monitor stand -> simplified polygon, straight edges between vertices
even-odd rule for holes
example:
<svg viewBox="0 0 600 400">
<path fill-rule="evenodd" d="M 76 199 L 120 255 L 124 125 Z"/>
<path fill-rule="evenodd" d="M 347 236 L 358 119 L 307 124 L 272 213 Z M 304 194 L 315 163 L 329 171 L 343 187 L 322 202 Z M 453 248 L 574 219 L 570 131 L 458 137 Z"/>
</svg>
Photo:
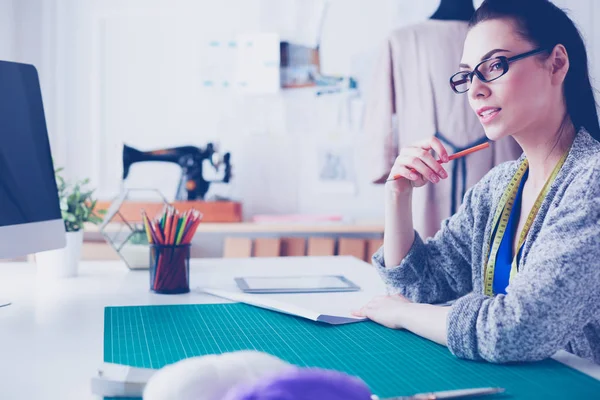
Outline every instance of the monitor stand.
<svg viewBox="0 0 600 400">
<path fill-rule="evenodd" d="M 0 308 L 5 307 L 10 305 L 12 303 L 9 300 L 0 298 Z"/>
</svg>

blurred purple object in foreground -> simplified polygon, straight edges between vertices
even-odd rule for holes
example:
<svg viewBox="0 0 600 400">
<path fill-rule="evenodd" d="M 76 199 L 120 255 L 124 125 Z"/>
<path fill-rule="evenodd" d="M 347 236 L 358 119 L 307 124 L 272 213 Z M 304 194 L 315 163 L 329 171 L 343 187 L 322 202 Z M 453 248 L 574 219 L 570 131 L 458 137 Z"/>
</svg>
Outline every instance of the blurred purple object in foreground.
<svg viewBox="0 0 600 400">
<path fill-rule="evenodd" d="M 370 390 L 362 380 L 344 373 L 331 370 L 312 368 L 299 368 L 263 378 L 249 385 L 243 385 L 235 387 L 229 391 L 223 400 L 346 400 L 368 400 L 372 397 Z"/>
</svg>

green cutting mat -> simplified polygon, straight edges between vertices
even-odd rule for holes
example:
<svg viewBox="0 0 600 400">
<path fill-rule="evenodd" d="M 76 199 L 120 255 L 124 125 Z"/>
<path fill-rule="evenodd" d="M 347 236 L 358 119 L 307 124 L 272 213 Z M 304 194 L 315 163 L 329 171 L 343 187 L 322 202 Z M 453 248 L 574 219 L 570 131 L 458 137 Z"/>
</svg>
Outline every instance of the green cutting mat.
<svg viewBox="0 0 600 400">
<path fill-rule="evenodd" d="M 104 361 L 140 367 L 158 368 L 188 357 L 247 349 L 254 349 L 272 354 L 299 366 L 312 366 L 339 370 L 362 378 L 376 395 L 385 396 L 402 395 L 422 392 L 463 388 L 497 386 L 507 388 L 507 394 L 495 398 L 526 399 L 579 399 L 600 397 L 600 382 L 553 360 L 510 366 L 460 360 L 449 353 L 448 349 L 405 331 L 391 330 L 371 322 L 332 326 L 238 303 L 234 304 L 122 307 L 109 307 L 105 308 Z"/>
</svg>

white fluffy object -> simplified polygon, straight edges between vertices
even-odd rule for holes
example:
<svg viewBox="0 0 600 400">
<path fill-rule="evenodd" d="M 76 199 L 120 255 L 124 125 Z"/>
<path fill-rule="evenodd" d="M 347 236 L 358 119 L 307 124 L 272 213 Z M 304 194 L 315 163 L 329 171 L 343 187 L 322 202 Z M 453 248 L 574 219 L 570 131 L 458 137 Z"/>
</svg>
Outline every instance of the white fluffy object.
<svg viewBox="0 0 600 400">
<path fill-rule="evenodd" d="M 149 380 L 144 390 L 143 400 L 221 400 L 228 390 L 240 383 L 251 383 L 264 376 L 277 373 L 295 367 L 278 358 L 266 353 L 255 351 L 239 351 L 216 355 L 211 355 L 189 358 L 166 366 L 157 371 Z"/>
</svg>

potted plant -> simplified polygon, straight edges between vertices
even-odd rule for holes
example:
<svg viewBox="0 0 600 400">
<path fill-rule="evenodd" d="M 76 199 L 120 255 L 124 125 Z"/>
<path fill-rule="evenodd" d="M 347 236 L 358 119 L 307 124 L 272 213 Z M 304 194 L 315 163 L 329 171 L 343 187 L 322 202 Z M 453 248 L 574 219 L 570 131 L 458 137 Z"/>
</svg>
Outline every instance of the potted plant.
<svg viewBox="0 0 600 400">
<path fill-rule="evenodd" d="M 83 240 L 83 229 L 85 223 L 99 224 L 102 220 L 101 215 L 103 211 L 95 211 L 96 200 L 92 198 L 94 190 L 88 189 L 89 179 L 82 180 L 71 184 L 60 175 L 62 168 L 55 170 L 56 180 L 62 217 L 65 224 L 66 236 L 66 247 L 59 249 L 36 253 L 36 263 L 40 272 L 57 277 L 68 277 L 77 275 Z"/>
</svg>

